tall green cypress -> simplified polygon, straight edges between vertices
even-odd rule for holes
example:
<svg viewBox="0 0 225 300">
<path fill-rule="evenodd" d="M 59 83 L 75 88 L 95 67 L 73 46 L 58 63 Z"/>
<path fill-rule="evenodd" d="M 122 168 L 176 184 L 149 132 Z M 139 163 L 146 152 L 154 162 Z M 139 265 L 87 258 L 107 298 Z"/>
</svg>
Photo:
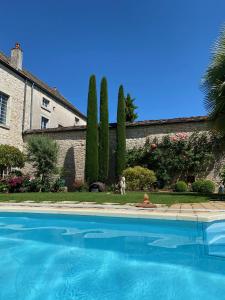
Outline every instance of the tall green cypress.
<svg viewBox="0 0 225 300">
<path fill-rule="evenodd" d="M 96 83 L 96 79 L 94 75 L 93 74 L 90 78 L 89 83 L 88 102 L 87 115 L 87 119 L 86 142 L 86 155 L 85 168 L 86 182 L 91 183 L 97 180 L 98 180 L 98 128 L 97 105 L 97 98 Z"/>
<path fill-rule="evenodd" d="M 99 179 L 104 182 L 106 181 L 108 177 L 109 163 L 109 135 L 108 104 L 108 96 L 107 85 L 107 81 L 105 77 L 103 77 L 101 82 L 100 101 L 100 115 L 99 136 Z"/>
<path fill-rule="evenodd" d="M 126 158 L 125 159 L 126 151 L 126 124 L 125 119 L 126 121 L 125 114 L 125 101 L 123 88 L 122 84 L 119 88 L 118 98 L 117 119 L 117 137 L 116 158 L 116 174 L 118 177 L 123 174 L 122 173 L 125 168 Z"/>
</svg>

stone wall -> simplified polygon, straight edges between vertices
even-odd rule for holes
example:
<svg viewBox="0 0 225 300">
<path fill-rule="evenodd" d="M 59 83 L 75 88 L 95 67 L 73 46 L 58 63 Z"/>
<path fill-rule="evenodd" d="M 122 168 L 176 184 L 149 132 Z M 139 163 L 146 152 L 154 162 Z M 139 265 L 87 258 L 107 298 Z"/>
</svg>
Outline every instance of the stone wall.
<svg viewBox="0 0 225 300">
<path fill-rule="evenodd" d="M 46 134 L 55 140 L 56 140 L 60 147 L 59 156 L 59 160 L 58 162 L 60 167 L 64 167 L 66 172 L 66 181 L 68 186 L 71 186 L 75 180 L 84 180 L 85 158 L 85 145 L 86 129 L 84 125 L 79 127 L 71 127 L 41 130 L 37 130 L 27 131 L 24 136 L 25 142 L 30 135 L 37 134 Z M 153 121 L 138 122 L 127 125 L 126 132 L 126 141 L 127 149 L 131 149 L 134 147 L 139 147 L 143 146 L 147 138 L 153 139 L 154 138 L 160 138 L 167 134 L 174 134 L 180 132 L 184 132 L 188 134 L 195 132 L 203 132 L 207 131 L 207 122 L 205 117 L 198 117 L 194 118 L 177 119 Z M 110 178 L 114 178 L 115 162 L 116 134 L 116 128 L 115 124 L 111 124 L 110 129 Z M 212 170 L 208 177 L 215 179 L 216 175 L 213 170 Z"/>
<path fill-rule="evenodd" d="M 24 89 L 24 80 L 10 71 L 6 67 L 2 66 L 0 68 L 0 91 L 9 96 L 7 106 L 7 110 L 6 125 L 0 125 L 0 144 L 7 144 L 18 147 L 21 151 L 23 149 L 22 128 L 23 111 Z"/>
</svg>

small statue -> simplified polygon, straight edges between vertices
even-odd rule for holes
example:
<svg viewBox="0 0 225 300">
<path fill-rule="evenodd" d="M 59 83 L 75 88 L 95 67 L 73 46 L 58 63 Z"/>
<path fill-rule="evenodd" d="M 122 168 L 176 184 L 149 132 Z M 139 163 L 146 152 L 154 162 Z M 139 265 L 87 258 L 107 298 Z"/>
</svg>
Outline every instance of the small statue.
<svg viewBox="0 0 225 300">
<path fill-rule="evenodd" d="M 120 193 L 121 195 L 125 195 L 126 193 L 125 189 L 126 191 L 126 184 L 125 177 L 123 176 L 120 177 L 119 185 L 120 189 Z"/>
<path fill-rule="evenodd" d="M 146 204 L 150 204 L 150 202 L 148 194 L 145 193 L 144 196 L 143 203 Z"/>
<path fill-rule="evenodd" d="M 156 208 L 157 206 L 151 202 L 148 194 L 146 192 L 144 195 L 144 198 L 142 203 L 138 203 L 136 206 L 136 207 L 145 208 Z"/>
</svg>

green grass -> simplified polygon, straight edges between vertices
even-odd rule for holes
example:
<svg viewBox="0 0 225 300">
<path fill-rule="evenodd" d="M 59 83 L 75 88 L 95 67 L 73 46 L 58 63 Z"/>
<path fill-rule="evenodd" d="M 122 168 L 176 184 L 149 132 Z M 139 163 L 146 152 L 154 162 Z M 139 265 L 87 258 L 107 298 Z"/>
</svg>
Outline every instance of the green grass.
<svg viewBox="0 0 225 300">
<path fill-rule="evenodd" d="M 48 201 L 56 202 L 61 201 L 71 201 L 88 202 L 92 201 L 100 204 L 101 203 L 107 202 L 123 204 L 128 203 L 135 203 L 142 202 L 144 194 L 143 192 L 129 192 L 124 196 L 118 194 L 108 193 L 99 193 L 77 192 L 70 192 L 66 193 L 26 193 L 4 194 L 0 194 L 0 202 L 9 201 L 13 201 L 20 202 L 29 200 L 37 202 Z M 157 192 L 153 193 L 149 193 L 150 199 L 153 203 L 164 204 L 170 205 L 176 203 L 191 203 L 204 202 L 209 201 L 212 196 L 193 194 L 195 193 L 164 193 Z"/>
</svg>

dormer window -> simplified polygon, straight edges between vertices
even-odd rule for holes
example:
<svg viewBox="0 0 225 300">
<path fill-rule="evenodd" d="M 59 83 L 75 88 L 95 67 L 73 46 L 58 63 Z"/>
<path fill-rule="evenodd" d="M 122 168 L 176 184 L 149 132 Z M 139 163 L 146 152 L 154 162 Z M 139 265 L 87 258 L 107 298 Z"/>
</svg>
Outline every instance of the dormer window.
<svg viewBox="0 0 225 300">
<path fill-rule="evenodd" d="M 42 100 L 42 106 L 46 108 L 49 108 L 50 104 L 50 101 L 48 99 L 44 98 Z"/>
</svg>

